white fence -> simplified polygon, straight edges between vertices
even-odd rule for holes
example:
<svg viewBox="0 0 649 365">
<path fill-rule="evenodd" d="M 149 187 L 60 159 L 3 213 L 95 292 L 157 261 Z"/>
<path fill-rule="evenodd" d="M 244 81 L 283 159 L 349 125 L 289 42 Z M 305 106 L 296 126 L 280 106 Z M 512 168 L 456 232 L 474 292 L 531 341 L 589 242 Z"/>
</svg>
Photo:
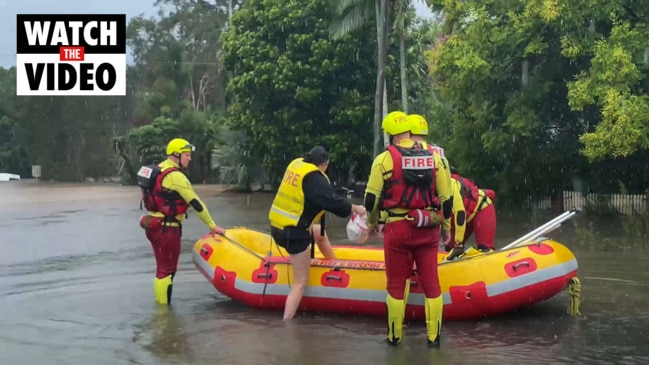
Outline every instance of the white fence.
<svg viewBox="0 0 649 365">
<path fill-rule="evenodd" d="M 639 194 L 604 194 L 590 193 L 584 196 L 582 193 L 573 191 L 563 191 L 563 207 L 565 211 L 576 207 L 595 212 L 603 213 L 614 212 L 625 215 L 631 215 L 642 214 L 649 209 L 648 203 L 649 195 Z M 552 208 L 552 198 L 548 197 L 532 201 L 530 198 L 524 207 L 542 210 Z"/>
</svg>

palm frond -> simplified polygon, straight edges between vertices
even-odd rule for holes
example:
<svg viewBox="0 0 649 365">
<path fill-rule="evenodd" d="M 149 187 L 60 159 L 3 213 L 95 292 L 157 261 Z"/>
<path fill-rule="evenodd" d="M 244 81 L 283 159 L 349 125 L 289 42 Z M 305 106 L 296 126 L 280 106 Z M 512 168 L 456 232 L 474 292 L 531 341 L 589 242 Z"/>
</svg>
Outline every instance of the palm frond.
<svg viewBox="0 0 649 365">
<path fill-rule="evenodd" d="M 364 3 L 368 2 L 368 0 L 331 0 L 334 5 L 335 3 L 335 11 L 338 16 L 342 16 L 346 11 L 353 8 L 364 7 Z M 375 0 L 369 0 L 373 3 Z"/>
<path fill-rule="evenodd" d="M 250 139 L 245 131 L 233 131 L 225 129 L 221 131 L 218 141 L 212 151 L 211 169 L 219 171 L 219 182 L 225 184 L 234 184 L 240 188 L 249 188 L 249 184 L 255 182 L 261 182 L 265 181 L 267 175 L 260 162 L 251 156 L 249 145 Z"/>
<path fill-rule="evenodd" d="M 359 28 L 365 24 L 369 19 L 366 9 L 359 7 L 354 7 L 341 18 L 338 20 L 331 23 L 329 30 L 331 34 L 333 39 L 338 39 Z"/>
</svg>

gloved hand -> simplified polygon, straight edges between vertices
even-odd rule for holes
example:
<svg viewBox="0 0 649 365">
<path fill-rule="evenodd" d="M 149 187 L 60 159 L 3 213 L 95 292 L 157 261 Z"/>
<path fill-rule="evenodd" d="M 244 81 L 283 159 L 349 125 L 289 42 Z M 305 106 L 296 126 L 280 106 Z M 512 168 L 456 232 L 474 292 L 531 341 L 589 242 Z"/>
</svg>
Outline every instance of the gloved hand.
<svg viewBox="0 0 649 365">
<path fill-rule="evenodd" d="M 465 252 L 462 244 L 456 244 L 449 254 L 446 258 L 447 261 L 450 261 L 459 258 L 464 255 Z"/>
</svg>

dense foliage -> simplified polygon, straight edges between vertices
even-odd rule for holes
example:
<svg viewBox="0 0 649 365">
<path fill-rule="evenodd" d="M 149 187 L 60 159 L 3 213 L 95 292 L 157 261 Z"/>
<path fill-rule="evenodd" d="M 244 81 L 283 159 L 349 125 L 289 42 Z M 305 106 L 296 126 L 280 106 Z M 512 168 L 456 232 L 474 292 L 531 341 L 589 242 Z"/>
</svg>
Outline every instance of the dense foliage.
<svg viewBox="0 0 649 365">
<path fill-rule="evenodd" d="M 337 185 L 366 180 L 376 144 L 375 113 L 403 108 L 426 116 L 430 123 L 430 140 L 445 147 L 450 162 L 481 185 L 498 190 L 501 203 L 515 205 L 530 196 L 546 196 L 584 180 L 587 189 L 600 192 L 616 192 L 621 183 L 631 192 L 643 191 L 649 181 L 647 162 L 649 142 L 649 103 L 646 92 L 649 80 L 648 5 L 634 0 L 607 2 L 599 0 L 485 0 L 428 0 L 429 6 L 443 16 L 427 21 L 415 18 L 411 1 L 391 2 L 382 19 L 383 0 L 354 0 L 341 3 L 329 0 L 255 0 L 237 1 L 159 0 L 157 17 L 135 17 L 128 23 L 127 38 L 134 61 L 128 68 L 126 97 L 15 97 L 15 69 L 0 69 L 0 171 L 30 176 L 30 165 L 41 165 L 44 179 L 74 181 L 118 175 L 131 182 L 139 165 L 163 159 L 165 142 L 178 135 L 198 146 L 190 171 L 191 181 L 232 183 L 245 190 L 255 183 L 276 185 L 287 162 L 320 143 L 333 152 L 330 175 Z M 385 67 L 385 98 L 376 85 Z M 383 47 L 380 29 L 386 21 L 388 34 Z"/>
</svg>

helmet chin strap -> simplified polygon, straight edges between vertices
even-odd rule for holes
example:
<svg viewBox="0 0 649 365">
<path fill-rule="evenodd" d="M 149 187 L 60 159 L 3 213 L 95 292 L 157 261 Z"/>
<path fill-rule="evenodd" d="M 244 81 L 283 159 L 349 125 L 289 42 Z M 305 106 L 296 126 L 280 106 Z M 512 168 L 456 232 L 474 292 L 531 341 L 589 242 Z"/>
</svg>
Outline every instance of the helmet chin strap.
<svg viewBox="0 0 649 365">
<path fill-rule="evenodd" d="M 178 163 L 179 167 L 183 167 L 182 165 L 181 158 L 180 154 L 176 153 L 173 153 L 172 156 L 176 157 L 178 159 Z"/>
</svg>

